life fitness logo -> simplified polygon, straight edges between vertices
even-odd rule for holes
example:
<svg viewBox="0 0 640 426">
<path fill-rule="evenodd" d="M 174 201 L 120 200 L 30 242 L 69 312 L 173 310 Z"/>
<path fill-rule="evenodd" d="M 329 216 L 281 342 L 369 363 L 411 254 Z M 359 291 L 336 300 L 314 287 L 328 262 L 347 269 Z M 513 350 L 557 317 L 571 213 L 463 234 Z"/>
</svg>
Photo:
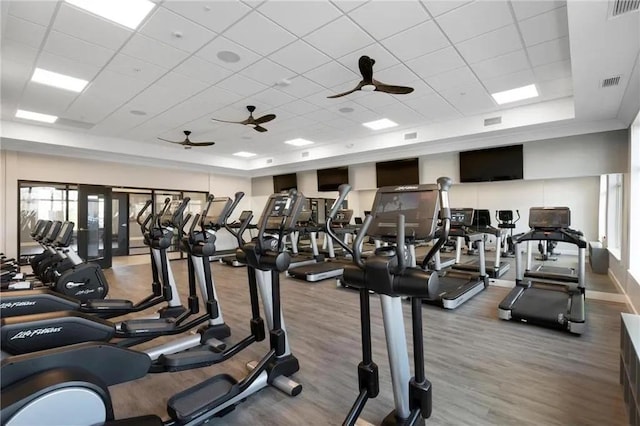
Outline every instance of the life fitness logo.
<svg viewBox="0 0 640 426">
<path fill-rule="evenodd" d="M 32 306 L 36 305 L 36 301 L 18 301 L 16 302 L 5 302 L 0 304 L 0 309 L 9 309 L 28 306 Z"/>
<path fill-rule="evenodd" d="M 41 328 L 21 331 L 9 339 L 11 340 L 30 338 L 43 335 L 58 333 L 62 331 L 63 327 L 45 327 L 47 328 Z"/>
<path fill-rule="evenodd" d="M 418 189 L 418 186 L 399 186 L 394 189 L 394 191 L 402 191 L 413 190 Z"/>
</svg>

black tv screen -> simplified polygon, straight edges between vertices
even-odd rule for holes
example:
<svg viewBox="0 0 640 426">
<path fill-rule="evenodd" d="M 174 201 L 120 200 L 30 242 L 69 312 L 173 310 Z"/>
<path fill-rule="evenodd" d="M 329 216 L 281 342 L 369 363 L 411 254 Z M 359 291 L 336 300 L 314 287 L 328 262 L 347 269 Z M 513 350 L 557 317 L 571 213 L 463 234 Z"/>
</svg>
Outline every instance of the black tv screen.
<svg viewBox="0 0 640 426">
<path fill-rule="evenodd" d="M 293 174 L 288 174 L 273 176 L 274 192 L 278 193 L 283 191 L 287 191 L 293 188 L 297 189 L 297 177 L 295 173 L 291 173 Z"/>
<path fill-rule="evenodd" d="M 412 159 L 407 159 L 376 163 L 376 171 L 377 187 L 405 185 L 419 184 L 419 173 L 418 158 L 410 158 Z"/>
<path fill-rule="evenodd" d="M 459 156 L 460 174 L 460 182 L 483 182 L 513 180 L 523 179 L 523 145 L 509 146 L 479 150 L 460 152 Z"/>
<path fill-rule="evenodd" d="M 318 191 L 336 191 L 341 184 L 349 183 L 349 178 L 348 167 L 339 167 L 335 168 L 322 169 L 317 170 L 317 183 Z"/>
</svg>

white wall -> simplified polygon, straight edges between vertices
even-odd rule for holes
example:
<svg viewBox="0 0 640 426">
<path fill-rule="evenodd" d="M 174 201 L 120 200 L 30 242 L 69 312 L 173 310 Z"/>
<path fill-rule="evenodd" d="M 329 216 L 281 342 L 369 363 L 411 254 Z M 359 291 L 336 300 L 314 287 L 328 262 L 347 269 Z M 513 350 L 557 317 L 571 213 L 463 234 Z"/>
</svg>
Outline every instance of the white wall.
<svg viewBox="0 0 640 426">
<path fill-rule="evenodd" d="M 244 208 L 251 208 L 251 178 L 227 176 L 169 168 L 152 167 L 101 161 L 35 154 L 31 153 L 2 150 L 0 160 L 2 180 L 0 184 L 2 194 L 0 198 L 0 250 L 11 256 L 17 256 L 18 220 L 16 203 L 18 199 L 18 180 L 27 180 L 53 182 L 148 188 L 211 192 L 215 195 L 232 197 L 238 191 L 246 192 L 245 199 L 241 203 L 237 212 Z"/>
</svg>

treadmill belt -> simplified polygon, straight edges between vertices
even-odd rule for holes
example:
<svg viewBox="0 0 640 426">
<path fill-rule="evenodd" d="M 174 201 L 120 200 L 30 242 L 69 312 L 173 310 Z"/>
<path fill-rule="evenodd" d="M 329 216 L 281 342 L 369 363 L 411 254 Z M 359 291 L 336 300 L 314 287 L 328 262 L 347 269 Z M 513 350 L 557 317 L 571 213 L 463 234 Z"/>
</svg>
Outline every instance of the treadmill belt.
<svg viewBox="0 0 640 426">
<path fill-rule="evenodd" d="M 560 313 L 565 318 L 568 314 L 568 309 L 570 297 L 565 291 L 557 291 L 533 287 L 530 287 L 524 291 L 513 307 L 512 312 L 513 317 L 517 319 L 559 326 L 564 325 L 558 320 Z"/>
</svg>

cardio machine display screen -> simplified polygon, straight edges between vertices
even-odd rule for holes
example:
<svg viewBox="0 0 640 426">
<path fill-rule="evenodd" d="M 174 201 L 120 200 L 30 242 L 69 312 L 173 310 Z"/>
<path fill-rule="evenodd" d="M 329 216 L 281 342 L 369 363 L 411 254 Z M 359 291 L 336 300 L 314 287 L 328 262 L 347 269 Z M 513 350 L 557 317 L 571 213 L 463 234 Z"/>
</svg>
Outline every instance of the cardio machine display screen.
<svg viewBox="0 0 640 426">
<path fill-rule="evenodd" d="M 353 210 L 347 209 L 349 210 L 339 210 L 336 214 L 335 218 L 333 221 L 334 224 L 340 225 L 349 224 L 353 215 Z"/>
<path fill-rule="evenodd" d="M 436 190 L 416 191 L 378 192 L 372 211 L 374 218 L 368 235 L 383 237 L 392 237 L 397 235 L 397 216 L 402 213 L 405 217 L 405 234 L 406 238 L 425 239 L 430 239 L 433 234 L 437 217 L 438 199 L 438 193 Z"/>
<path fill-rule="evenodd" d="M 470 226 L 472 223 L 473 213 L 473 209 L 451 209 L 451 226 L 454 227 Z"/>
<path fill-rule="evenodd" d="M 203 222 L 205 225 L 222 225 L 221 221 L 226 214 L 227 210 L 231 203 L 231 199 L 227 197 L 221 198 L 215 198 L 211 203 L 208 210 L 205 218 L 203 218 Z"/>
<path fill-rule="evenodd" d="M 570 225 L 570 209 L 566 207 L 548 208 L 531 207 L 529 214 L 529 227 L 534 228 L 550 229 L 559 228 L 568 228 Z"/>
</svg>

